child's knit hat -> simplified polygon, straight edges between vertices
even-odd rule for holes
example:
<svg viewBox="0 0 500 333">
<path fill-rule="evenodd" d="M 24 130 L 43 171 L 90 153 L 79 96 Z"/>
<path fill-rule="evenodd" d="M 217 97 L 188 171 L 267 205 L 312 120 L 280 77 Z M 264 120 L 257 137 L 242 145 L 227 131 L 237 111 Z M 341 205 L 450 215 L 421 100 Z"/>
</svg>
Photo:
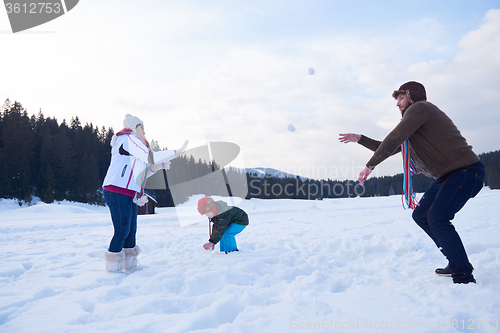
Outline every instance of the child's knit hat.
<svg viewBox="0 0 500 333">
<path fill-rule="evenodd" d="M 214 199 L 210 197 L 207 196 L 202 198 L 198 201 L 198 210 L 201 215 L 203 215 L 207 213 L 208 212 L 212 212 L 217 213 L 217 212 Z"/>
</svg>

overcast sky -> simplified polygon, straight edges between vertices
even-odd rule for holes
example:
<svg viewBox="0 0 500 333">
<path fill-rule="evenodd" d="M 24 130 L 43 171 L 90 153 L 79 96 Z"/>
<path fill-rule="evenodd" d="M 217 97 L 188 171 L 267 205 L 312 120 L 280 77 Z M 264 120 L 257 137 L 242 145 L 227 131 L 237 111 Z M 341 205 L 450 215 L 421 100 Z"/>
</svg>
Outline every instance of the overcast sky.
<svg viewBox="0 0 500 333">
<path fill-rule="evenodd" d="M 498 107 L 500 80 L 500 1 L 401 1 L 269 0 L 179 1 L 157 0 L 130 1 L 124 0 L 84 0 L 64 16 L 24 32 L 12 34 L 5 10 L 0 10 L 0 100 L 20 101 L 31 116 L 41 109 L 45 116 L 69 121 L 76 116 L 84 123 L 121 129 L 124 115 L 129 112 L 145 121 L 147 138 L 158 140 L 161 147 L 176 148 L 189 138 L 191 148 L 209 141 L 229 141 L 239 145 L 242 151 L 237 166 L 270 167 L 313 178 L 354 179 L 371 156 L 371 152 L 356 144 L 339 144 L 337 134 L 347 132 L 361 133 L 381 141 L 401 118 L 391 93 L 405 81 L 416 80 L 426 85 L 428 99 L 449 115 L 478 154 L 500 149 L 500 114 Z M 402 172 L 401 156 L 396 155 L 377 167 L 374 176 L 390 175 Z"/>
</svg>

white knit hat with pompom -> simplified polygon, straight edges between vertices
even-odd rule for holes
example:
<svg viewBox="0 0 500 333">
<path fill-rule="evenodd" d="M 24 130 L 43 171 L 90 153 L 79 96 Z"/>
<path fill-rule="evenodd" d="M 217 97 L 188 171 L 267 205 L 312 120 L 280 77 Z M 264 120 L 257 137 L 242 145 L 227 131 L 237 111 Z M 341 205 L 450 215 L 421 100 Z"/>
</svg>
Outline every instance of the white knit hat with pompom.
<svg viewBox="0 0 500 333">
<path fill-rule="evenodd" d="M 129 114 L 126 114 L 123 124 L 124 128 L 132 130 L 135 130 L 136 127 L 141 124 L 143 125 L 143 121 L 136 117 Z"/>
</svg>

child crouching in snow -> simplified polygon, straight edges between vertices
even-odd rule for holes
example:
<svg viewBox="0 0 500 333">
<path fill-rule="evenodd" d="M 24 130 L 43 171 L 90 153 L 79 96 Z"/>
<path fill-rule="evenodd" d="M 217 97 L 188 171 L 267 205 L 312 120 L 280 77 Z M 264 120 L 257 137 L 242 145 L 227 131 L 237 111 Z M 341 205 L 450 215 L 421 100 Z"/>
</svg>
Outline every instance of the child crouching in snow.
<svg viewBox="0 0 500 333">
<path fill-rule="evenodd" d="M 224 201 L 214 201 L 214 199 L 210 197 L 203 197 L 198 202 L 198 210 L 201 215 L 205 215 L 213 225 L 212 230 L 211 228 L 209 242 L 204 244 L 203 246 L 205 250 L 213 250 L 215 245 L 220 241 L 220 251 L 227 254 L 231 252 L 238 251 L 235 236 L 241 232 L 249 224 L 248 213 L 237 207 L 228 206 Z"/>
</svg>

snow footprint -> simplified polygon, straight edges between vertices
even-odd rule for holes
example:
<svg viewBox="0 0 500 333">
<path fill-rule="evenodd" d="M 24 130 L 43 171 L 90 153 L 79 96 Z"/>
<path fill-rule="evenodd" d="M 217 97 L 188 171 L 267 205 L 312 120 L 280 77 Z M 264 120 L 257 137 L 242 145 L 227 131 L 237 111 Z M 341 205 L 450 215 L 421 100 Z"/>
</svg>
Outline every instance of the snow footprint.
<svg viewBox="0 0 500 333">
<path fill-rule="evenodd" d="M 94 312 L 95 308 L 95 303 L 91 301 L 85 300 L 81 301 L 76 302 L 81 305 L 82 308 L 85 312 L 90 313 Z"/>
<path fill-rule="evenodd" d="M 6 271 L 0 272 L 0 277 L 14 278 L 17 279 L 33 267 L 33 265 L 31 262 L 27 262 L 20 265 L 23 267 L 17 267 Z"/>
<path fill-rule="evenodd" d="M 195 314 L 196 317 L 192 321 L 186 331 L 213 329 L 217 328 L 224 324 L 233 323 L 239 314 L 243 312 L 244 308 L 234 296 L 229 299 L 221 300 L 217 301 L 207 308 L 203 308 Z"/>
<path fill-rule="evenodd" d="M 47 287 L 34 294 L 33 299 L 34 300 L 38 300 L 55 296 L 57 293 L 55 290 L 49 287 Z"/>
</svg>

